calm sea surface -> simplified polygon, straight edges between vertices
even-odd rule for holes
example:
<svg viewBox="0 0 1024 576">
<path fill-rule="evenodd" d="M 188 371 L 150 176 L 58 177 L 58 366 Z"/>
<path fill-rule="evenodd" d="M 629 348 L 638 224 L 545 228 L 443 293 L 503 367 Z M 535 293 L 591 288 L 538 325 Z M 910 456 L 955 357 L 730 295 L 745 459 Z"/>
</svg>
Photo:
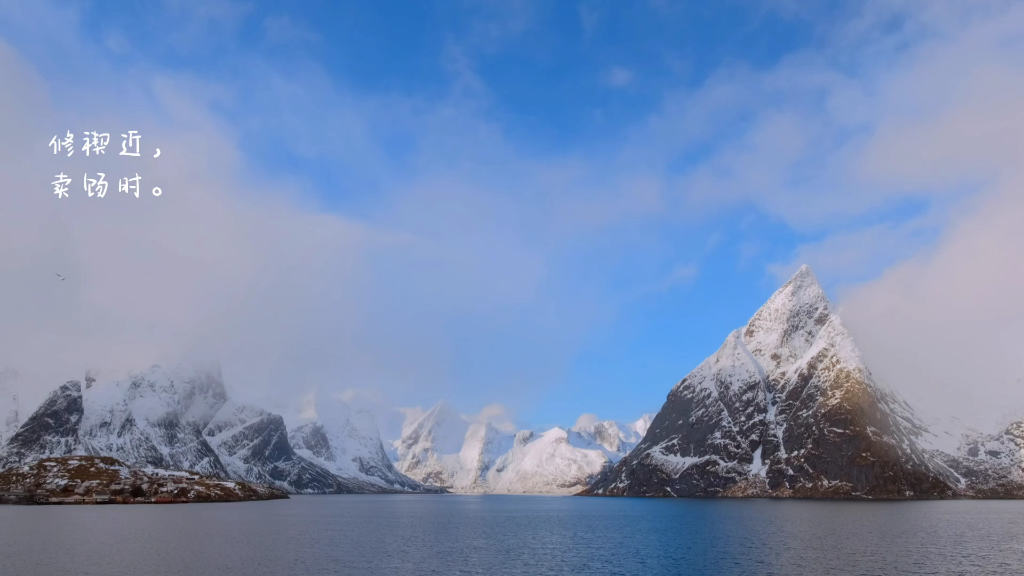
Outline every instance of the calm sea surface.
<svg viewBox="0 0 1024 576">
<path fill-rule="evenodd" d="M 500 496 L 420 496 L 307 496 L 261 503 L 117 506 L 0 506 L 0 573 L 4 575 L 215 575 L 232 576 L 334 574 L 879 574 L 1024 574 L 1024 502 L 977 501 L 872 503 L 747 500 L 693 500 Z"/>
</svg>

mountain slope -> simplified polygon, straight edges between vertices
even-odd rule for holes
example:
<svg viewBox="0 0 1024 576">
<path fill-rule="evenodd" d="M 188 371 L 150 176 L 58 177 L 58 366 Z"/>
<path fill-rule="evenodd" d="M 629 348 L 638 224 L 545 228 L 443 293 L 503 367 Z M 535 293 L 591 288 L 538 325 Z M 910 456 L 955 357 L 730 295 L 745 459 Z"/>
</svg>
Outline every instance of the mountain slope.
<svg viewBox="0 0 1024 576">
<path fill-rule="evenodd" d="M 731 333 L 721 348 L 674 387 L 640 444 L 584 493 L 594 495 L 678 496 L 743 496 L 760 495 L 817 497 L 908 498 L 950 497 L 956 494 L 960 478 L 915 442 L 923 430 L 910 409 L 890 391 L 876 385 L 852 338 L 836 314 L 810 269 L 804 266 L 758 310 L 745 327 Z"/>
<path fill-rule="evenodd" d="M 79 435 L 83 412 L 81 385 L 80 381 L 69 381 L 50 394 L 40 406 L 8 440 L 0 450 L 0 470 L 35 459 L 64 456 L 79 453 L 84 453 Z"/>
</svg>

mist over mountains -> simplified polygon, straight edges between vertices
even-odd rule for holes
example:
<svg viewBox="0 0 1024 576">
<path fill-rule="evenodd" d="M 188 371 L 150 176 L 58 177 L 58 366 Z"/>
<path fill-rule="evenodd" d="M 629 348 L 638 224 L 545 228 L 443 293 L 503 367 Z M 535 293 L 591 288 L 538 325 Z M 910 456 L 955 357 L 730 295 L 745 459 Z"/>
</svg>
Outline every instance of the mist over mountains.
<svg viewBox="0 0 1024 576">
<path fill-rule="evenodd" d="M 24 412 L 10 389 L 18 373 L 6 369 L 0 388 L 6 402 L 0 468 L 22 465 L 43 458 L 80 454 L 113 457 L 132 465 L 195 471 L 205 475 L 272 485 L 295 493 L 482 493 L 659 496 L 751 496 L 879 499 L 1024 497 L 1024 418 L 988 432 L 924 419 L 897 392 L 875 380 L 859 349 L 809 267 L 803 266 L 714 354 L 672 388 L 661 411 L 627 422 L 604 420 L 584 413 L 571 428 L 518 429 L 497 405 L 473 415 L 463 415 L 443 400 L 427 410 L 383 408 L 370 393 L 321 394 L 315 391 L 295 397 L 282 414 L 228 395 L 219 364 L 195 362 L 153 367 L 118 380 L 97 380 L 92 372 L 59 386 L 36 410 Z M 374 410 L 388 423 L 383 438 Z"/>
</svg>

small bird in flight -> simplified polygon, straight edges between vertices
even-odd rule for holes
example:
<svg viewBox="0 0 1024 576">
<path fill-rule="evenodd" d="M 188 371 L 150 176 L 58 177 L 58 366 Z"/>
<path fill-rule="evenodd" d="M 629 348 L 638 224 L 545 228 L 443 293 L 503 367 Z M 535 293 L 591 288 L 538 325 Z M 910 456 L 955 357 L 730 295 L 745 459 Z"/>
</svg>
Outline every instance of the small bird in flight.
<svg viewBox="0 0 1024 576">
<path fill-rule="evenodd" d="M 60 274 L 54 273 L 61 279 L 59 280 L 64 281 L 66 278 L 60 275 Z"/>
</svg>

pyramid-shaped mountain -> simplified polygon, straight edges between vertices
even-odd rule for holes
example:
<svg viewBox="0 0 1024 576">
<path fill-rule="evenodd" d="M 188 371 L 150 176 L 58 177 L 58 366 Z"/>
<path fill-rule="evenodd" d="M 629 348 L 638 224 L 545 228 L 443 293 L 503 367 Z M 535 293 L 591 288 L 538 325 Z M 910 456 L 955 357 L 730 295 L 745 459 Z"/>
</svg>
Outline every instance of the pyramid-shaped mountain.
<svg viewBox="0 0 1024 576">
<path fill-rule="evenodd" d="M 876 383 L 855 344 L 810 269 L 804 266 L 761 307 L 746 325 L 730 334 L 722 346 L 675 386 L 638 447 L 583 493 L 589 495 L 665 496 L 755 496 L 855 498 L 943 498 L 957 495 L 960 478 L 916 442 L 923 429 L 907 405 L 889 390 Z"/>
</svg>

